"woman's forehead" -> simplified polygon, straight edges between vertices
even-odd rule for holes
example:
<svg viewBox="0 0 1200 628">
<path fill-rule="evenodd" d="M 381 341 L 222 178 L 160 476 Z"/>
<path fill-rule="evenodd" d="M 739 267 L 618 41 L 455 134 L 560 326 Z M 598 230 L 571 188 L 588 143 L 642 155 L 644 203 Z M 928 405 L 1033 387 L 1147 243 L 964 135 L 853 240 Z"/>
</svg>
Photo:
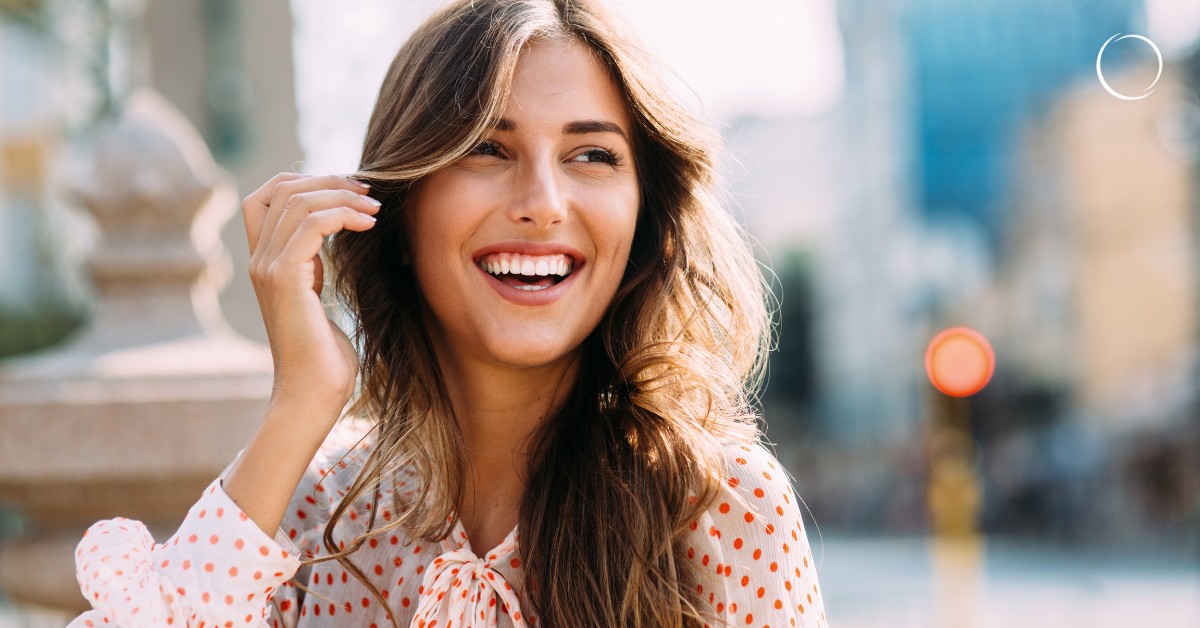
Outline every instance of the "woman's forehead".
<svg viewBox="0 0 1200 628">
<path fill-rule="evenodd" d="M 621 91 L 605 67 L 590 48 L 576 39 L 533 40 L 522 51 L 518 59 L 509 93 L 501 117 L 493 122 L 493 127 L 499 130 L 548 130 L 565 133 L 585 131 L 613 131 L 614 126 L 627 138 L 631 131 L 627 103 Z"/>
</svg>

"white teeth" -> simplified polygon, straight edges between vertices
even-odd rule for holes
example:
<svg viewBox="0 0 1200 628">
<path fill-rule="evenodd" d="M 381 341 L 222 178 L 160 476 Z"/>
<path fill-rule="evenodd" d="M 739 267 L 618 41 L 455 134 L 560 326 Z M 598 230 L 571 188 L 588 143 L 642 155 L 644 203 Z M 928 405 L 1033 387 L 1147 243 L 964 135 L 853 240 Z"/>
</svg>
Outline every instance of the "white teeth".
<svg viewBox="0 0 1200 628">
<path fill-rule="evenodd" d="M 528 276 L 540 276 L 553 275 L 564 277 L 570 274 L 573 268 L 573 260 L 566 256 L 543 257 L 538 259 L 528 256 L 522 257 L 507 254 L 493 257 L 491 262 L 480 260 L 479 265 L 484 271 L 494 275 L 507 274 L 518 274 Z"/>
</svg>

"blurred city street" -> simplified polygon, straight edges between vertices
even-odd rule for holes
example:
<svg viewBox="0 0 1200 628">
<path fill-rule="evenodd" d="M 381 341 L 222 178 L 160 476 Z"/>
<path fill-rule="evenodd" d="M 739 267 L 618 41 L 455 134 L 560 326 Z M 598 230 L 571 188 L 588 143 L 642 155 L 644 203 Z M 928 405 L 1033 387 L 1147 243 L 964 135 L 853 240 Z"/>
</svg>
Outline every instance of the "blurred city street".
<svg viewBox="0 0 1200 628">
<path fill-rule="evenodd" d="M 1036 628 L 1097 628 L 1143 626 L 1159 628 L 1189 628 L 1200 625 L 1200 571 L 1189 557 L 1151 559 L 1125 553 L 1084 552 L 989 539 L 982 574 L 972 587 L 970 580 L 947 583 L 936 577 L 928 539 L 877 538 L 872 540 L 825 537 L 823 563 L 819 538 L 812 540 L 831 624 L 843 628 L 1002 628 L 1013 626 Z M 962 600 L 974 596 L 974 605 Z"/>
</svg>

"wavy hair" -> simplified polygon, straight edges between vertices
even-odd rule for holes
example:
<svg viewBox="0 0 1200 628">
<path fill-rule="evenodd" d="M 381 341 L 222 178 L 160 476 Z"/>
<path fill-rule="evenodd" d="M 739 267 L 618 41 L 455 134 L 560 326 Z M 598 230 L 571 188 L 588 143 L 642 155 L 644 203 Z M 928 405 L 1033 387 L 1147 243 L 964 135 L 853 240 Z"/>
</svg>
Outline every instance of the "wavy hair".
<svg viewBox="0 0 1200 628">
<path fill-rule="evenodd" d="M 468 155 L 502 113 L 519 55 L 529 41 L 570 37 L 587 45 L 606 68 L 630 109 L 641 199 L 638 222 L 622 283 L 599 324 L 582 343 L 582 363 L 567 399 L 538 425 L 530 439 L 526 487 L 518 517 L 520 554 L 531 614 L 544 626 L 694 626 L 724 623 L 696 590 L 704 576 L 687 557 L 689 525 L 712 504 L 728 471 L 722 447 L 732 442 L 753 443 L 760 436 L 754 395 L 763 381 L 772 340 L 770 297 L 746 235 L 716 194 L 714 159 L 719 137 L 676 102 L 640 46 L 603 6 L 590 0 L 461 0 L 442 9 L 418 28 L 392 61 L 369 123 L 357 177 L 369 182 L 383 206 L 374 229 L 334 235 L 326 251 L 334 294 L 351 317 L 361 359 L 361 381 L 348 411 L 374 421 L 374 446 L 348 492 L 331 514 L 323 539 L 329 554 L 316 560 L 337 560 L 363 583 L 397 621 L 385 599 L 350 558 L 368 537 L 399 527 L 412 537 L 434 542 L 451 531 L 454 505 L 462 502 L 467 474 L 462 440 L 421 314 L 421 292 L 407 260 L 402 216 L 411 183 Z M 402 473 L 415 476 L 414 502 L 391 504 L 398 516 L 380 529 L 374 527 L 385 479 Z M 333 529 L 347 509 L 364 495 L 373 500 L 367 532 L 347 544 L 334 542 Z"/>
</svg>

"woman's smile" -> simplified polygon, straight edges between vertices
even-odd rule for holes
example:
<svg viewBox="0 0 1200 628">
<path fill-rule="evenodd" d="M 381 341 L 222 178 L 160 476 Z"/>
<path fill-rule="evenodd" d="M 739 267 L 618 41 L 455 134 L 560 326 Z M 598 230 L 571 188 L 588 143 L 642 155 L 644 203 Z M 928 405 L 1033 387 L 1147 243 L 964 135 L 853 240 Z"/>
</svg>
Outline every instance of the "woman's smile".
<svg viewBox="0 0 1200 628">
<path fill-rule="evenodd" d="M 474 257 L 489 286 L 505 299 L 518 305 L 539 306 L 554 302 L 568 291 L 585 264 L 585 256 L 577 249 L 561 243 L 506 242 L 485 247 L 476 253 Z"/>
</svg>

